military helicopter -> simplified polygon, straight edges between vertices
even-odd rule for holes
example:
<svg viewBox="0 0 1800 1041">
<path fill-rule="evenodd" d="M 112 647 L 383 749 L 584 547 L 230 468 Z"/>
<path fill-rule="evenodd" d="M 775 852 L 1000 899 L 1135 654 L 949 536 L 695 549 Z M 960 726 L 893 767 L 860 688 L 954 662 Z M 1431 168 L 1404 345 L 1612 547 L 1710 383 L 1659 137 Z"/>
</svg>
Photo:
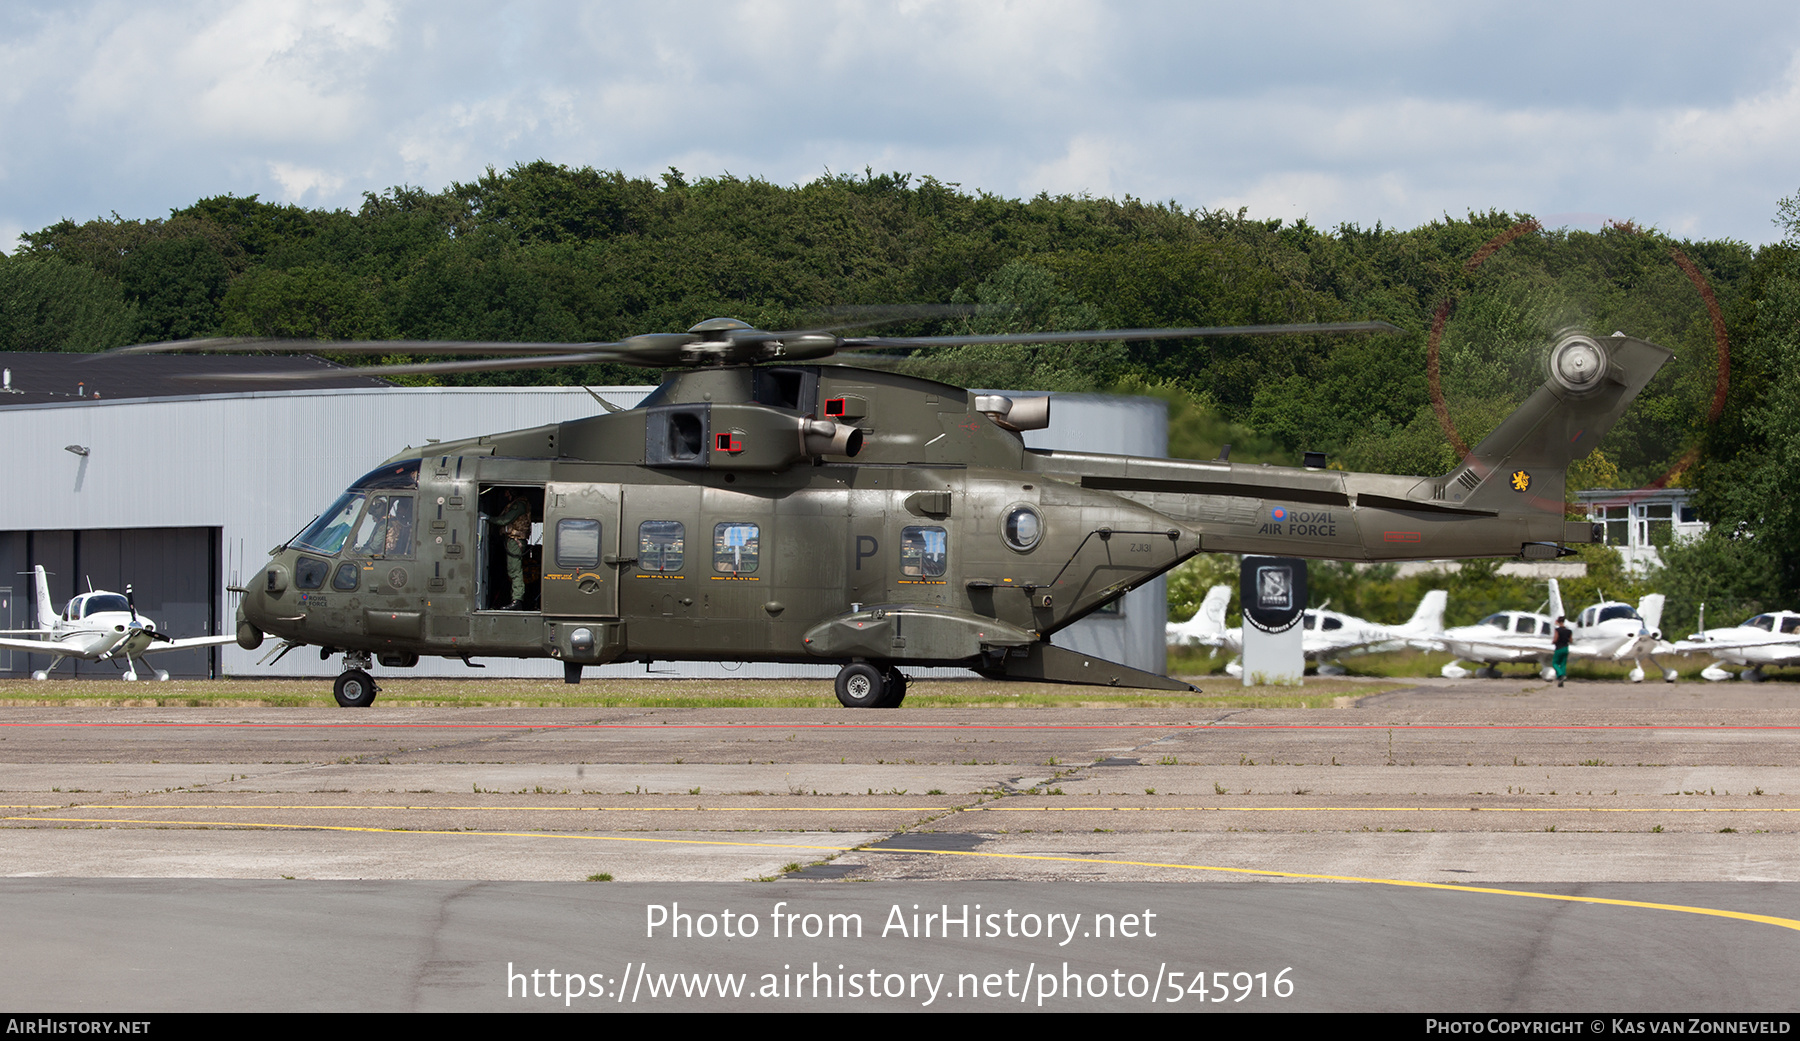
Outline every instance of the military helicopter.
<svg viewBox="0 0 1800 1041">
<path fill-rule="evenodd" d="M 368 706 L 378 693 L 369 667 L 409 668 L 421 658 L 551 657 L 575 684 L 589 665 L 666 660 L 838 663 L 835 692 L 845 707 L 898 707 L 907 692 L 903 667 L 963 666 L 989 678 L 1190 690 L 1188 684 L 1054 646 L 1049 637 L 1201 551 L 1376 560 L 1458 557 L 1554 558 L 1598 537 L 1590 523 L 1564 521 L 1564 467 L 1596 445 L 1671 353 L 1639 338 L 1565 335 L 1548 354 L 1546 382 L 1448 475 L 1412 477 L 1332 471 L 1311 454 L 1299 468 L 1026 449 L 1020 432 L 1049 426 L 1049 397 L 980 393 L 914 376 L 825 362 L 840 352 L 956 345 L 1129 341 L 1243 334 L 1397 332 L 1387 322 L 914 337 L 840 337 L 847 327 L 769 332 L 723 317 L 678 333 L 644 335 L 604 345 L 210 340 L 125 349 L 484 354 L 491 357 L 364 367 L 372 376 L 621 362 L 665 369 L 664 382 L 633 409 L 403 451 L 367 473 L 272 557 L 239 602 L 236 637 L 247 650 L 279 637 L 275 658 L 303 645 L 344 659 L 333 691 L 340 706 Z M 522 545 L 518 533 L 540 524 L 542 546 Z"/>
</svg>

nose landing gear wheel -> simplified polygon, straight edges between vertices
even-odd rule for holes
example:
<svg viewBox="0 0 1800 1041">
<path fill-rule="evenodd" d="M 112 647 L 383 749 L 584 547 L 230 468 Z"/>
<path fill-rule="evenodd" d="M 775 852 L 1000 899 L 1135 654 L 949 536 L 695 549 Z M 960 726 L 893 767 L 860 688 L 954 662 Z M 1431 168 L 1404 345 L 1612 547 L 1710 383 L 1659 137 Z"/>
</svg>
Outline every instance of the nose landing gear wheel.
<svg viewBox="0 0 1800 1041">
<path fill-rule="evenodd" d="M 378 692 L 378 688 L 370 674 L 360 669 L 352 669 L 341 674 L 334 683 L 334 697 L 340 707 L 370 707 Z"/>
</svg>

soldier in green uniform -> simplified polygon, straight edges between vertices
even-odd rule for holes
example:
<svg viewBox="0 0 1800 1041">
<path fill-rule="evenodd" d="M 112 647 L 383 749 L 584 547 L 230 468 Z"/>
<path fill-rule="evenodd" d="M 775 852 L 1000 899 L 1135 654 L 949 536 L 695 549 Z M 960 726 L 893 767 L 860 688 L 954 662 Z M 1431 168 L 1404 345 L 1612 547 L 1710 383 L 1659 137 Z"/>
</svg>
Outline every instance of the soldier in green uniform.
<svg viewBox="0 0 1800 1041">
<path fill-rule="evenodd" d="M 524 586 L 523 565 L 524 549 L 531 530 L 532 519 L 530 503 L 513 487 L 505 490 L 507 504 L 500 513 L 490 519 L 490 523 L 501 528 L 505 536 L 506 566 L 511 585 L 511 601 L 498 609 L 513 611 L 524 610 Z"/>
</svg>

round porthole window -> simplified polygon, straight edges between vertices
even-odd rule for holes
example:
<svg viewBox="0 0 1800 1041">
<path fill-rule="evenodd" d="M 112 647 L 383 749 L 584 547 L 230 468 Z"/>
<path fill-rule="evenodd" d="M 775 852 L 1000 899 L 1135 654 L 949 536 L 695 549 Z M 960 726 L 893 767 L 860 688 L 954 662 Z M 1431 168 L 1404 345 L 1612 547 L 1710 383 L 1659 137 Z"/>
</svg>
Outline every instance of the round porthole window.
<svg viewBox="0 0 1800 1041">
<path fill-rule="evenodd" d="M 1007 544 L 1015 550 L 1028 551 L 1035 547 L 1042 535 L 1042 520 L 1036 509 L 1028 505 L 1020 504 L 1012 507 L 1008 510 L 1003 527 L 1003 536 Z"/>
</svg>

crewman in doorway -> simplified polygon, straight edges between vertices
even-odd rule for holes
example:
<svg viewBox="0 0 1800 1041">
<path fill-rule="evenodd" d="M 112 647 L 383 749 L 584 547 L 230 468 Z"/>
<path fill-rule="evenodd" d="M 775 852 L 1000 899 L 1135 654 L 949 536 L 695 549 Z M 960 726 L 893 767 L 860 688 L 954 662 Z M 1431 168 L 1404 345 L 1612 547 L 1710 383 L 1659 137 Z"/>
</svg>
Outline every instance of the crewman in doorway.
<svg viewBox="0 0 1800 1041">
<path fill-rule="evenodd" d="M 505 536 L 506 567 L 511 586 L 511 601 L 498 609 L 512 611 L 524 610 L 524 583 L 523 562 L 526 543 L 530 536 L 532 521 L 530 502 L 515 488 L 508 488 L 504 490 L 508 502 L 499 514 L 490 519 L 490 523 L 501 528 Z"/>
</svg>

